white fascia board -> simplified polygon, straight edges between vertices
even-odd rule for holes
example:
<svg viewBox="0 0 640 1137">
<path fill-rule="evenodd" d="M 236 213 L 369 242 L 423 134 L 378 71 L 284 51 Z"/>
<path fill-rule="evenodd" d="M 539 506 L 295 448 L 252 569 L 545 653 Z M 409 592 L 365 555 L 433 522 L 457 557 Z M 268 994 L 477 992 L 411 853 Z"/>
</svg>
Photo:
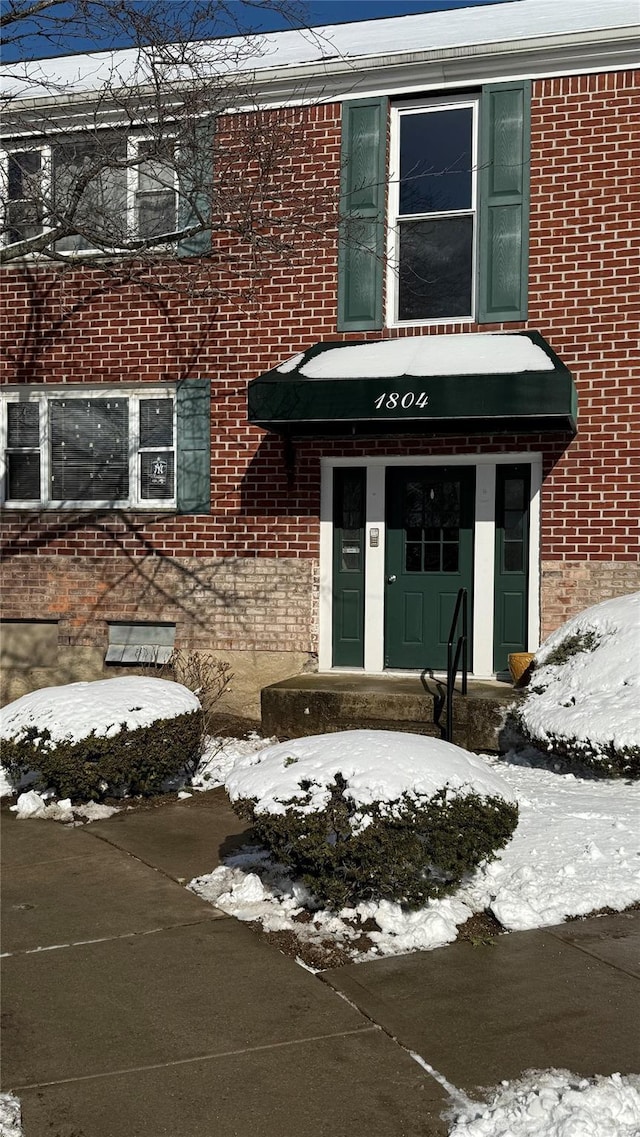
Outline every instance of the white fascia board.
<svg viewBox="0 0 640 1137">
<path fill-rule="evenodd" d="M 613 28 L 407 52 L 391 52 L 261 68 L 231 76 L 220 73 L 212 76 L 222 91 L 225 81 L 234 86 L 237 99 L 215 109 L 221 112 L 242 111 L 282 105 L 303 105 L 341 101 L 371 95 L 408 93 L 522 78 L 540 78 L 634 68 L 640 65 L 640 24 L 631 27 Z M 12 110 L 46 110 L 79 115 L 91 104 L 91 99 L 104 100 L 104 90 L 85 90 L 28 98 L 17 97 L 11 101 Z M 150 99 L 149 88 L 140 87 L 141 102 Z M 244 100 L 241 95 L 241 87 L 252 94 Z"/>
</svg>

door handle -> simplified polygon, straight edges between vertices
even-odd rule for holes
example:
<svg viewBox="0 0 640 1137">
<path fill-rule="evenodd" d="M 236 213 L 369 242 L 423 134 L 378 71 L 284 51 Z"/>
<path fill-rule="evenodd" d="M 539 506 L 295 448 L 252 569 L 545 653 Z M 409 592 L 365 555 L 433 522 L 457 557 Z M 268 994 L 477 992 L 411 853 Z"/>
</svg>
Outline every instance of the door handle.
<svg viewBox="0 0 640 1137">
<path fill-rule="evenodd" d="M 397 578 L 397 576 L 395 575 L 391 575 L 387 577 L 387 583 L 391 584 L 396 582 Z"/>
</svg>

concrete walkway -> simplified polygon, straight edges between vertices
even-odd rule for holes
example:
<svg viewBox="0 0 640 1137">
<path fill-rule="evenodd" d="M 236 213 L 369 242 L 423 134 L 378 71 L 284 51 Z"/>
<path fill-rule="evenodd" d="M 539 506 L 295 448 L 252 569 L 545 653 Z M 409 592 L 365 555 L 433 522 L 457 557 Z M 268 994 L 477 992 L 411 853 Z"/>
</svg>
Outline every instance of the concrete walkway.
<svg viewBox="0 0 640 1137">
<path fill-rule="evenodd" d="M 440 1116 L 451 1100 L 440 1082 L 409 1056 L 412 1049 L 447 1080 L 474 1096 L 478 1089 L 535 1067 L 567 1067 L 583 1075 L 639 1070 L 640 974 L 640 913 L 630 913 L 499 938 L 491 948 L 462 943 L 432 952 L 346 967 L 314 977 L 248 929 L 185 890 L 182 883 L 213 868 L 221 855 L 242 840 L 242 827 L 218 790 L 183 801 L 119 814 L 106 821 L 72 829 L 47 821 L 21 821 L 3 809 L 3 1087 L 21 1097 L 25 1137 L 272 1137 L 430 1137 L 448 1132 Z"/>
</svg>

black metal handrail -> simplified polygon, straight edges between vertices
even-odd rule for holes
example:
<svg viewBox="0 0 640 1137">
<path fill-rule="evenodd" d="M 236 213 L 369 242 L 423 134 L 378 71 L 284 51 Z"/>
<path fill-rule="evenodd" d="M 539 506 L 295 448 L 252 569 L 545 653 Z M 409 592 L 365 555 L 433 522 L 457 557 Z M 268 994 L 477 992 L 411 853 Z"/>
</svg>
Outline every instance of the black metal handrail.
<svg viewBox="0 0 640 1137">
<path fill-rule="evenodd" d="M 460 654 L 462 654 L 462 675 L 461 694 L 466 697 L 467 689 L 468 661 L 467 657 L 468 641 L 468 611 L 467 592 L 466 588 L 459 588 L 450 630 L 447 648 L 446 722 L 445 739 L 451 743 L 453 735 L 453 699 L 455 682 L 460 662 Z M 461 612 L 462 614 L 462 632 L 456 636 Z"/>
</svg>

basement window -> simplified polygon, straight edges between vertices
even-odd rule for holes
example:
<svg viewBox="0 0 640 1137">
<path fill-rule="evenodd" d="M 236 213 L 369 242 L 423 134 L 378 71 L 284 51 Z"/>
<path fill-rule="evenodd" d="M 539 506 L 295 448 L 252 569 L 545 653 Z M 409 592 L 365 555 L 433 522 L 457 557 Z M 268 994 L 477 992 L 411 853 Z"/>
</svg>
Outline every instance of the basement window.
<svg viewBox="0 0 640 1137">
<path fill-rule="evenodd" d="M 143 664 L 160 665 L 168 663 L 174 651 L 175 633 L 175 624 L 160 624 L 138 623 L 129 624 L 114 622 L 108 625 L 109 639 L 105 663 L 139 665 Z"/>
</svg>

